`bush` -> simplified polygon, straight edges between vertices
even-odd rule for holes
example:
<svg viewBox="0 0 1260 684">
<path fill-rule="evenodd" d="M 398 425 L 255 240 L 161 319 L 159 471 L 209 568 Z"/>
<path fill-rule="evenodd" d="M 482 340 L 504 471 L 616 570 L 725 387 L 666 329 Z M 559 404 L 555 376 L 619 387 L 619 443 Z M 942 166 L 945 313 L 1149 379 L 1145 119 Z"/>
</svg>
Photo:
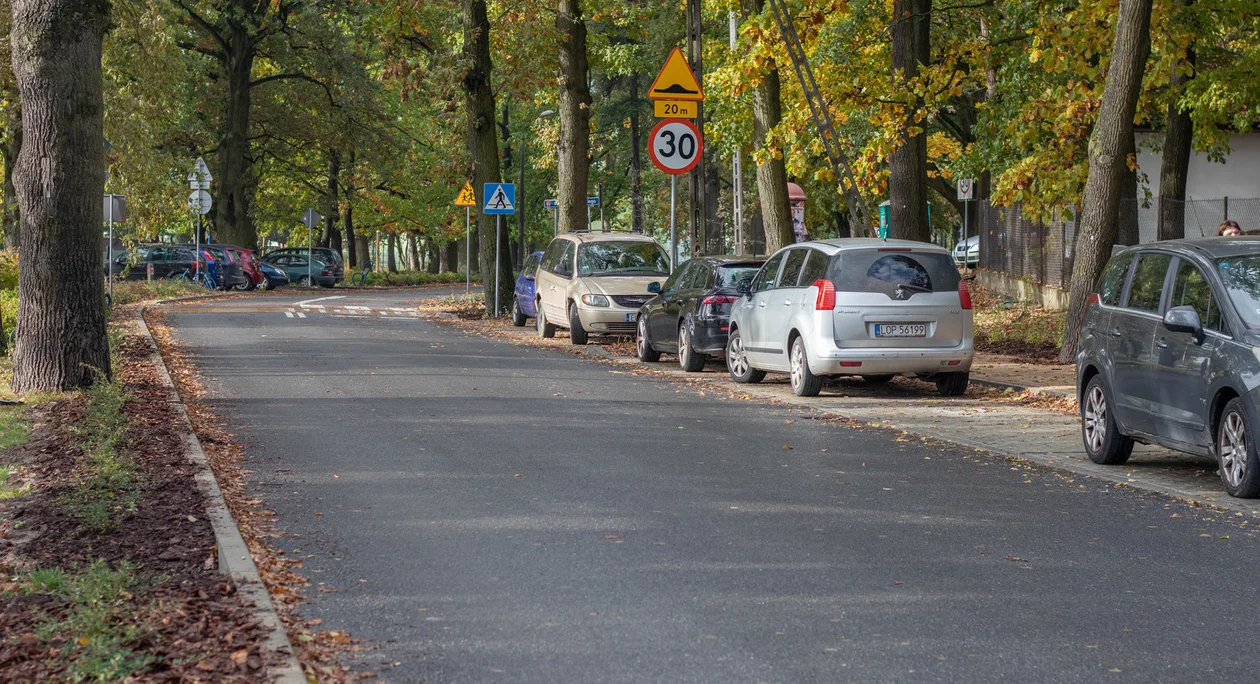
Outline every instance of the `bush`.
<svg viewBox="0 0 1260 684">
<path fill-rule="evenodd" d="M 466 278 L 465 274 L 452 272 L 433 274 L 426 272 L 400 271 L 396 273 L 382 272 L 372 272 L 367 275 L 366 286 L 412 286 L 433 284 L 458 283 L 464 283 Z M 473 279 L 475 283 L 478 279 L 475 273 Z"/>
</svg>

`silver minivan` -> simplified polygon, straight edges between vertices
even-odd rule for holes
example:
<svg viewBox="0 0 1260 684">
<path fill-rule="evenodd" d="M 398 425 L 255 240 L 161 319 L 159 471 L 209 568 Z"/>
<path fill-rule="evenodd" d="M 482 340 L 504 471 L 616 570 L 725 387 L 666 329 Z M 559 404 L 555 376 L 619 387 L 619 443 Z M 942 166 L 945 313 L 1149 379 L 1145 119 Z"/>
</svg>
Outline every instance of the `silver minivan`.
<svg viewBox="0 0 1260 684">
<path fill-rule="evenodd" d="M 826 376 L 860 376 L 873 383 L 886 382 L 898 374 L 934 380 L 942 396 L 957 396 L 966 392 L 973 355 L 973 324 L 970 293 L 952 261 L 950 251 L 935 245 L 912 241 L 854 238 L 806 242 L 789 246 L 772 255 L 751 282 L 746 293 L 733 305 L 727 349 L 727 368 L 736 383 L 760 382 L 768 371 L 789 373 L 792 390 L 799 396 L 816 396 Z"/>
</svg>

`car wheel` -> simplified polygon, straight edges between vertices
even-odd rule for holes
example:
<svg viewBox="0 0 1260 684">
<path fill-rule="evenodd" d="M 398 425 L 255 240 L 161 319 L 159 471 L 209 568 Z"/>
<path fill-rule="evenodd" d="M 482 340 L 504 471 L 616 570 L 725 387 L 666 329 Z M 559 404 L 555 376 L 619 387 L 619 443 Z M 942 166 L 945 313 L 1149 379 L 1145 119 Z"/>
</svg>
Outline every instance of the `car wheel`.
<svg viewBox="0 0 1260 684">
<path fill-rule="evenodd" d="M 742 336 L 737 328 L 729 334 L 726 354 L 728 371 L 733 381 L 740 383 L 759 383 L 765 378 L 765 372 L 751 367 L 742 343 Z"/>
<path fill-rule="evenodd" d="M 678 359 L 680 367 L 687 372 L 697 372 L 702 370 L 707 360 L 707 355 L 696 353 L 692 348 L 689 330 L 691 326 L 689 321 L 684 321 L 678 332 Z"/>
<path fill-rule="evenodd" d="M 588 334 L 582 326 L 576 304 L 570 304 L 569 313 L 569 330 L 571 343 L 575 345 L 586 345 L 588 341 Z"/>
<path fill-rule="evenodd" d="M 1260 460 L 1257 455 L 1257 450 L 1250 437 L 1250 420 L 1245 406 L 1241 398 L 1234 398 L 1226 406 L 1219 422 L 1217 444 L 1217 456 L 1220 475 L 1230 496 L 1241 498 L 1256 498 L 1260 493 Z"/>
<path fill-rule="evenodd" d="M 515 327 L 522 327 L 526 325 L 527 319 L 525 315 L 520 309 L 520 305 L 519 300 L 514 299 L 512 311 L 512 322 Z"/>
<path fill-rule="evenodd" d="M 661 356 L 660 352 L 654 349 L 651 344 L 647 332 L 647 327 L 646 316 L 642 311 L 638 318 L 636 341 L 636 350 L 639 360 L 647 363 L 658 362 Z"/>
<path fill-rule="evenodd" d="M 938 373 L 934 379 L 940 396 L 951 397 L 962 396 L 966 392 L 969 382 L 969 372 Z"/>
<path fill-rule="evenodd" d="M 1080 407 L 1083 443 L 1092 462 L 1103 465 L 1120 465 L 1126 462 L 1130 457 L 1134 444 L 1132 439 L 1121 434 L 1111 409 L 1109 396 L 1101 376 L 1095 376 L 1087 384 Z"/>
<path fill-rule="evenodd" d="M 268 291 L 273 290 L 275 286 L 273 284 L 268 276 L 264 274 L 261 281 L 260 286 L 263 290 Z"/>
<path fill-rule="evenodd" d="M 883 374 L 879 375 L 865 375 L 861 377 L 867 384 L 884 384 L 890 382 L 895 376 L 892 374 Z"/>
<path fill-rule="evenodd" d="M 809 367 L 805 346 L 803 338 L 798 336 L 793 341 L 790 356 L 790 384 L 794 393 L 798 396 L 808 397 L 817 396 L 820 392 L 822 385 L 822 378 L 812 373 Z"/>
<path fill-rule="evenodd" d="M 536 328 L 539 338 L 554 338 L 556 330 L 555 326 L 547 321 L 546 316 L 540 300 L 537 304 Z"/>
<path fill-rule="evenodd" d="M 247 279 L 245 282 L 236 284 L 234 288 L 238 291 L 250 291 L 254 289 L 255 285 L 251 279 Z"/>
<path fill-rule="evenodd" d="M 311 284 L 311 276 L 304 275 L 299 277 L 298 284 L 303 287 L 309 287 Z"/>
</svg>

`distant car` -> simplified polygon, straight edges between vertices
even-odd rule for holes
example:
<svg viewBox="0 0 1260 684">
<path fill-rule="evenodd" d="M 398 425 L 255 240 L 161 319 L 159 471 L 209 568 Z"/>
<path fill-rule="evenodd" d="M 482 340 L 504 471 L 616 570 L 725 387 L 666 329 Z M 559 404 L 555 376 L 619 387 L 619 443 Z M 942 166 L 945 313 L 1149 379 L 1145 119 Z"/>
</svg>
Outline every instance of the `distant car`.
<svg viewBox="0 0 1260 684">
<path fill-rule="evenodd" d="M 262 289 L 269 291 L 281 286 L 288 285 L 290 281 L 289 277 L 285 271 L 273 265 L 261 260 L 258 263 L 262 279 L 259 285 Z"/>
<path fill-rule="evenodd" d="M 636 343 L 639 360 L 650 362 L 659 360 L 661 352 L 676 353 L 681 367 L 688 372 L 701 371 L 709 356 L 723 354 L 727 343 L 731 306 L 741 295 L 765 260 L 736 257 L 697 257 L 680 266 L 664 284 L 660 293 L 640 308 Z"/>
<path fill-rule="evenodd" d="M 953 258 L 956 265 L 962 267 L 974 267 L 978 265 L 979 261 L 979 252 L 980 240 L 978 235 L 974 235 L 958 243 L 953 250 Z"/>
<path fill-rule="evenodd" d="M 128 280 L 147 280 L 149 266 L 153 265 L 153 278 L 169 278 L 176 277 L 193 267 L 194 260 L 192 247 L 163 244 L 142 244 L 136 246 L 129 253 L 117 255 L 111 263 L 112 271 L 116 276 L 125 273 Z"/>
<path fill-rule="evenodd" d="M 527 323 L 528 319 L 536 316 L 535 285 L 536 274 L 544 252 L 533 252 L 528 256 L 516 281 L 512 314 L 512 321 L 515 326 L 522 327 Z"/>
<path fill-rule="evenodd" d="M 1124 250 L 1109 260 L 1096 292 L 1088 296 L 1077 353 L 1077 386 L 1085 451 L 1096 464 L 1119 465 L 1129 460 L 1135 441 L 1216 458 L 1225 488 L 1231 496 L 1246 498 L 1260 497 L 1260 411 L 1257 390 L 1260 368 L 1260 237 L 1212 237 L 1160 242 Z"/>
<path fill-rule="evenodd" d="M 568 327 L 572 344 L 586 344 L 589 334 L 633 335 L 636 331 L 639 308 L 660 290 L 660 281 L 669 276 L 669 259 L 659 244 L 649 236 L 632 233 L 592 233 L 580 231 L 562 234 L 554 238 L 543 255 L 535 280 L 537 311 L 536 322 L 539 335 L 545 338 L 554 337 L 556 327 Z"/>
<path fill-rule="evenodd" d="M 232 251 L 230 247 L 218 244 L 201 244 L 201 248 L 203 257 L 208 252 L 215 262 L 213 271 L 219 288 L 224 289 L 236 288 L 249 281 L 238 255 Z"/>
<path fill-rule="evenodd" d="M 243 291 L 250 291 L 261 285 L 263 280 L 263 275 L 258 265 L 258 259 L 253 251 L 243 248 L 231 246 L 225 246 L 226 250 L 230 252 L 241 267 L 245 280 L 236 284 L 235 289 Z"/>
<path fill-rule="evenodd" d="M 263 262 L 271 265 L 284 271 L 290 281 L 302 286 L 317 285 L 330 288 L 334 286 L 336 281 L 332 265 L 318 259 L 309 260 L 305 253 L 297 254 L 286 252 L 280 253 L 272 252 L 263 257 Z"/>
<path fill-rule="evenodd" d="M 970 294 L 946 248 L 915 241 L 848 238 L 797 243 L 777 252 L 766 261 L 743 297 L 733 305 L 727 349 L 727 363 L 731 378 L 740 383 L 759 382 L 768 371 L 789 373 L 791 389 L 799 396 L 817 396 L 825 376 L 860 376 L 871 382 L 886 382 L 897 374 L 933 380 L 942 396 L 956 396 L 966 393 L 973 356 L 973 324 Z"/>
<path fill-rule="evenodd" d="M 309 255 L 322 262 L 331 265 L 330 271 L 333 275 L 334 283 L 338 283 L 344 281 L 344 258 L 339 250 L 326 247 L 315 247 L 311 248 L 301 247 L 278 248 L 267 252 L 267 256 L 276 255 Z"/>
</svg>

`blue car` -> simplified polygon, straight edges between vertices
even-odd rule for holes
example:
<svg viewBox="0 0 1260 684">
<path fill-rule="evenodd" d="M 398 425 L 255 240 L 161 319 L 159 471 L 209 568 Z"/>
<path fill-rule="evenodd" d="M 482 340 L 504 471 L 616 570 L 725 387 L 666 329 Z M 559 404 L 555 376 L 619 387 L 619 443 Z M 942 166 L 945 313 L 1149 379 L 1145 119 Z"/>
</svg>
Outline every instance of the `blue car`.
<svg viewBox="0 0 1260 684">
<path fill-rule="evenodd" d="M 260 286 L 265 290 L 272 290 L 279 286 L 287 285 L 291 282 L 288 274 L 284 271 L 269 263 L 259 260 L 258 264 L 263 276 Z"/>
<path fill-rule="evenodd" d="M 529 255 L 520 274 L 516 280 L 512 313 L 512 321 L 515 326 L 522 327 L 526 324 L 528 319 L 536 317 L 535 282 L 535 276 L 542 258 L 543 252 L 539 251 Z"/>
</svg>

